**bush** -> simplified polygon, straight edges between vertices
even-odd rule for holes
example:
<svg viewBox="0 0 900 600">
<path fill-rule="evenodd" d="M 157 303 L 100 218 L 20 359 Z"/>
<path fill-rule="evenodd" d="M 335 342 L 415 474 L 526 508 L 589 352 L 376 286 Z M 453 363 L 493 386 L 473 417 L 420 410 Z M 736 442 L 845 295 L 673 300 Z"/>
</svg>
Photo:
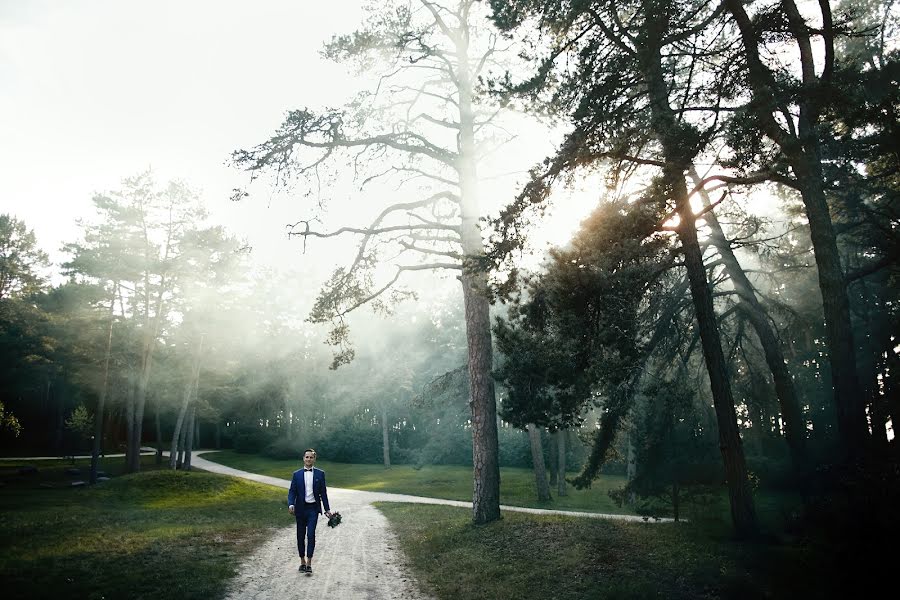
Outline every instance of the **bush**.
<svg viewBox="0 0 900 600">
<path fill-rule="evenodd" d="M 414 460 L 414 466 L 421 467 L 425 465 L 447 464 L 472 466 L 472 439 L 470 430 L 461 426 L 452 426 L 448 427 L 436 427 L 427 434 L 425 445 L 409 453 Z"/>
<path fill-rule="evenodd" d="M 332 461 L 350 463 L 379 464 L 383 459 L 383 453 L 382 432 L 380 427 L 361 426 L 350 419 L 343 419 L 337 426 L 319 434 L 311 445 L 322 456 Z"/>
<path fill-rule="evenodd" d="M 250 427 L 237 427 L 232 435 L 233 447 L 236 452 L 243 453 L 260 453 L 272 440 L 273 435 L 268 433 L 266 430 L 258 427 L 248 426 Z"/>
<path fill-rule="evenodd" d="M 513 467 L 532 468 L 532 460 L 529 439 L 527 433 L 520 429 L 503 427 L 498 430 L 499 454 L 499 464 L 503 467 Z M 547 445 L 545 442 L 544 446 L 545 452 L 547 449 Z"/>
<path fill-rule="evenodd" d="M 271 458 L 280 459 L 295 459 L 299 457 L 302 450 L 299 443 L 296 439 L 291 439 L 280 437 L 267 445 L 262 451 L 263 455 Z"/>
</svg>

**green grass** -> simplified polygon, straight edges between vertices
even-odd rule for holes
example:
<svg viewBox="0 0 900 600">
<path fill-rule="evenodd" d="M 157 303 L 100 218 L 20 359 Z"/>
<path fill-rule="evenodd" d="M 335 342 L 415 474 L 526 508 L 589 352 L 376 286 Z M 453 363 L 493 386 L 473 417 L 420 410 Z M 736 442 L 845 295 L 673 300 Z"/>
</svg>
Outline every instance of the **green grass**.
<svg viewBox="0 0 900 600">
<path fill-rule="evenodd" d="M 328 486 L 360 490 L 406 494 L 464 501 L 472 501 L 472 467 L 442 465 L 424 466 L 419 470 L 407 465 L 396 465 L 387 470 L 381 465 L 336 463 L 320 460 L 316 465 L 326 471 Z M 619 507 L 607 495 L 608 490 L 625 486 L 624 477 L 602 476 L 588 490 L 576 490 L 569 485 L 569 495 L 562 497 L 554 494 L 551 502 L 537 502 L 536 497 L 533 470 L 520 468 L 501 468 L 501 503 L 515 506 L 623 514 L 631 513 L 627 507 Z M 222 451 L 202 455 L 208 460 L 239 469 L 289 480 L 293 472 L 302 466 L 299 460 L 279 460 L 251 454 L 242 454 L 231 451 Z"/>
<path fill-rule="evenodd" d="M 470 510 L 453 507 L 388 503 L 376 504 L 388 518 L 417 580 L 438 599 L 498 600 L 532 598 L 587 599 L 688 598 L 829 598 L 833 583 L 816 551 L 799 546 L 776 544 L 738 544 L 690 524 L 643 524 L 600 519 L 506 513 L 501 521 L 482 526 L 472 526 Z"/>
<path fill-rule="evenodd" d="M 34 461 L 40 472 L 34 475 L 18 475 L 13 465 L 0 463 L 0 476 L 5 484 L 0 489 L 0 564 L 4 598 L 153 599 L 171 597 L 181 600 L 221 597 L 241 558 L 271 534 L 271 528 L 285 525 L 283 490 L 220 475 L 153 470 L 153 456 L 143 458 L 145 469 L 141 473 L 119 476 L 90 488 L 73 488 L 68 485 L 73 477 L 64 473 L 69 461 Z M 124 460 L 111 458 L 104 461 L 104 471 L 114 475 L 124 470 Z"/>
</svg>

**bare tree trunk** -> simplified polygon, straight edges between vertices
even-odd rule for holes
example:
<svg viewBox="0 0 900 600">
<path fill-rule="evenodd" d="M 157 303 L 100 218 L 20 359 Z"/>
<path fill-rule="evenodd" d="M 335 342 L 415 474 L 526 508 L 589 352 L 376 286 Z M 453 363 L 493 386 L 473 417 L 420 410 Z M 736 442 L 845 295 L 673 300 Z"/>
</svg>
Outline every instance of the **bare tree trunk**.
<svg viewBox="0 0 900 600">
<path fill-rule="evenodd" d="M 551 500 L 550 489 L 548 484 L 541 440 L 541 430 L 533 424 L 528 424 L 527 428 L 530 444 L 537 491 L 537 497 L 539 501 L 547 501 Z"/>
<path fill-rule="evenodd" d="M 186 427 L 183 427 L 178 438 L 177 445 L 177 449 L 175 469 L 180 471 L 183 467 L 184 455 L 184 449 L 186 433 Z"/>
<path fill-rule="evenodd" d="M 390 450 L 389 431 L 387 419 L 387 410 L 386 405 L 382 405 L 382 413 L 381 417 L 382 427 L 383 457 L 384 468 L 387 469 L 391 468 L 390 455 Z"/>
<path fill-rule="evenodd" d="M 90 474 L 89 484 L 95 484 L 97 481 L 97 475 L 99 468 L 99 461 L 102 445 L 104 412 L 108 386 L 109 366 L 111 355 L 111 348 L 114 320 L 115 290 L 110 299 L 110 308 L 108 316 L 109 322 L 106 350 L 104 360 L 104 372 L 96 410 L 94 420 L 94 437 L 92 447 Z"/>
<path fill-rule="evenodd" d="M 190 376 L 185 386 L 183 394 L 182 403 L 175 424 L 171 449 L 170 454 L 170 468 L 175 469 L 181 464 L 180 449 L 180 443 L 184 436 L 183 431 L 188 410 L 194 392 L 198 384 L 200 365 L 200 360 L 203 347 L 204 335 L 201 334 L 198 343 Z"/>
<path fill-rule="evenodd" d="M 194 431 L 196 408 L 196 404 L 193 404 L 190 409 L 190 412 L 186 429 L 186 437 L 184 445 L 184 456 L 182 468 L 187 471 L 191 471 L 191 463 L 194 440 Z"/>
<path fill-rule="evenodd" d="M 498 455 L 499 451 L 496 421 L 496 409 L 494 384 L 491 373 L 492 355 L 488 301 L 484 295 L 486 276 L 463 276 L 468 346 L 468 364 L 470 379 L 470 404 L 472 411 L 473 451 L 473 520 L 477 523 L 486 523 L 500 518 L 499 505 L 499 491 L 500 479 Z"/>
<path fill-rule="evenodd" d="M 567 430 L 558 430 L 555 435 L 557 448 L 557 492 L 559 496 L 567 496 L 566 469 L 566 439 L 568 434 Z"/>
<path fill-rule="evenodd" d="M 182 404 L 179 411 L 174 428 L 169 460 L 169 468 L 176 469 L 180 461 L 179 455 L 180 443 L 183 436 L 183 432 L 193 389 L 193 382 L 191 379 L 186 385 L 183 394 Z"/>
<path fill-rule="evenodd" d="M 684 253 L 702 346 L 711 386 L 719 435 L 719 439 L 729 491 L 732 517 L 736 532 L 741 536 L 751 536 L 756 534 L 758 527 L 753 499 L 750 488 L 742 444 L 738 428 L 735 408 L 728 376 L 727 363 L 723 352 L 712 298 L 697 237 L 693 213 L 687 198 L 687 191 L 682 175 L 679 197 L 680 215 L 679 235 Z"/>
<path fill-rule="evenodd" d="M 491 373 L 493 368 L 489 301 L 487 297 L 487 274 L 480 271 L 473 272 L 468 263 L 460 278 L 464 297 L 470 388 L 470 404 L 472 413 L 473 457 L 473 519 L 475 523 L 486 523 L 500 519 L 500 481 L 496 402 L 493 378 Z M 479 222 L 480 212 L 477 184 L 475 132 L 475 115 L 473 109 L 473 83 L 470 68 L 468 38 L 461 35 L 457 42 L 457 52 L 460 126 L 458 135 L 460 196 L 461 217 L 460 234 L 463 253 L 468 260 L 483 256 L 484 249 Z"/>
</svg>

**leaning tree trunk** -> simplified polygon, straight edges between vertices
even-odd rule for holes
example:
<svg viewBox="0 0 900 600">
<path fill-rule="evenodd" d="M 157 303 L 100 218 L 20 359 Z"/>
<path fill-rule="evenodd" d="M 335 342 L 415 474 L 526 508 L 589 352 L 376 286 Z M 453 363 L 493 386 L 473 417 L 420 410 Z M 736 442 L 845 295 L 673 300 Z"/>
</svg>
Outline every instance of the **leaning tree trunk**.
<svg viewBox="0 0 900 600">
<path fill-rule="evenodd" d="M 537 493 L 537 497 L 539 501 L 551 501 L 551 497 L 544 460 L 541 438 L 541 430 L 533 424 L 528 424 L 526 428 L 529 436 L 533 467 L 535 477 Z"/>
<path fill-rule="evenodd" d="M 566 444 L 567 430 L 560 430 L 555 433 L 557 452 L 557 492 L 559 496 L 567 496 L 566 469 Z"/>
<path fill-rule="evenodd" d="M 184 446 L 184 457 L 182 465 L 183 470 L 190 471 L 194 440 L 194 430 L 196 410 L 196 404 L 192 404 L 186 429 L 186 436 Z"/>
<path fill-rule="evenodd" d="M 668 28 L 666 11 L 655 9 L 652 4 L 647 7 L 644 36 L 648 42 L 640 57 L 642 72 L 649 97 L 651 126 L 662 147 L 664 159 L 662 178 L 663 189 L 669 199 L 673 200 L 680 220 L 677 231 L 681 245 L 704 356 L 710 381 L 719 434 L 719 440 L 729 492 L 732 520 L 737 535 L 743 537 L 756 535 L 758 526 L 741 440 L 738 429 L 736 413 L 711 292 L 697 235 L 696 220 L 689 199 L 685 174 L 696 152 L 685 148 L 685 129 L 678 122 L 668 100 L 668 88 L 662 64 L 660 45 Z"/>
<path fill-rule="evenodd" d="M 182 403 L 175 424 L 171 448 L 169 465 L 171 469 L 176 469 L 180 462 L 179 451 L 180 441 L 183 437 L 183 429 L 191 400 L 198 384 L 200 365 L 200 360 L 203 346 L 204 336 L 201 334 L 197 347 L 190 377 L 186 383 L 183 394 Z"/>
<path fill-rule="evenodd" d="M 740 0 L 725 0 L 724 4 L 739 28 L 748 66 L 747 81 L 753 96 L 751 106 L 763 132 L 777 145 L 796 177 L 808 220 L 823 303 L 823 311 L 826 328 L 825 338 L 831 370 L 839 433 L 847 456 L 852 459 L 863 455 L 868 437 L 868 427 L 858 379 L 846 281 L 841 264 L 836 235 L 824 189 L 824 180 L 819 139 L 819 103 L 828 96 L 821 88 L 814 96 L 801 99 L 797 135 L 782 129 L 774 115 L 779 109 L 774 94 L 775 79 L 759 55 L 759 33 Z M 788 18 L 788 24 L 798 46 L 804 85 L 807 91 L 820 88 L 822 81 L 817 78 L 808 28 L 794 1 L 785 0 L 782 4 Z M 826 40 L 834 32 L 829 30 Z"/>
<path fill-rule="evenodd" d="M 387 469 L 391 468 L 390 455 L 390 448 L 389 431 L 387 419 L 387 410 L 386 405 L 383 405 L 381 418 L 382 430 L 383 458 L 384 468 Z"/>
<path fill-rule="evenodd" d="M 683 175 L 681 181 L 679 233 L 688 273 L 697 322 L 700 331 L 701 343 L 710 381 L 719 433 L 719 441 L 724 463 L 733 523 L 737 533 L 742 536 L 754 535 L 758 529 L 754 504 L 750 488 L 743 449 L 737 425 L 737 418 L 728 375 L 727 363 L 723 352 L 712 298 L 697 237 L 693 213 L 688 200 Z"/>
<path fill-rule="evenodd" d="M 95 417 L 90 472 L 89 484 L 96 484 L 100 454 L 102 446 L 104 411 L 108 388 L 109 365 L 111 356 L 111 348 L 114 320 L 114 312 L 115 292 L 110 299 L 109 324 L 107 335 L 107 345 L 104 360 L 104 369 L 102 382 Z"/>
<path fill-rule="evenodd" d="M 473 82 L 470 74 L 467 41 L 463 37 L 457 42 L 459 105 L 460 121 L 458 139 L 459 158 L 457 168 L 459 174 L 461 215 L 460 236 L 463 253 L 466 258 L 461 279 L 465 310 L 468 368 L 470 380 L 470 405 L 472 413 L 473 455 L 473 521 L 482 524 L 500 519 L 500 482 L 496 403 L 493 377 L 491 329 L 486 273 L 471 264 L 471 259 L 480 258 L 484 252 L 479 221 L 479 209 L 475 155 L 475 117 L 473 109 Z"/>
<path fill-rule="evenodd" d="M 193 381 L 191 378 L 186 385 L 183 394 L 182 404 L 179 410 L 174 429 L 169 460 L 169 466 L 172 470 L 176 469 L 180 460 L 178 456 L 180 447 L 180 442 L 183 437 L 183 432 L 193 389 Z"/>
<path fill-rule="evenodd" d="M 759 301 L 753 286 L 739 262 L 714 212 L 711 210 L 705 214 L 705 220 L 711 231 L 710 239 L 719 252 L 726 271 L 740 300 L 740 307 L 747 317 L 755 331 L 763 349 L 766 362 L 773 377 L 775 389 L 784 423 L 786 440 L 790 449 L 795 471 L 803 486 L 809 474 L 809 466 L 806 445 L 806 425 L 793 382 L 782 347 L 777 335 L 770 322 L 768 313 Z M 708 194 L 703 190 L 700 194 L 704 204 L 708 209 L 710 205 Z M 690 172 L 693 180 L 699 183 L 700 177 L 692 165 Z"/>
<path fill-rule="evenodd" d="M 176 459 L 175 468 L 177 470 L 181 470 L 183 466 L 184 452 L 185 434 L 186 436 L 185 428 L 183 428 L 178 438 Z"/>
</svg>

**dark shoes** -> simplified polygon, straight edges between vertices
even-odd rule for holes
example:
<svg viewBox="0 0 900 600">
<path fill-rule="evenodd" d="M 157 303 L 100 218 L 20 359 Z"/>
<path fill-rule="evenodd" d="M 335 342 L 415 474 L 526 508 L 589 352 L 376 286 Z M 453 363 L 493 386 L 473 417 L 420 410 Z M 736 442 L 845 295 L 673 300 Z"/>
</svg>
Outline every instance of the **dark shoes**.
<svg viewBox="0 0 900 600">
<path fill-rule="evenodd" d="M 307 565 L 305 569 L 305 571 L 308 576 L 312 574 L 312 569 L 311 565 Z"/>
<path fill-rule="evenodd" d="M 305 565 L 301 564 L 299 567 L 299 572 L 303 573 L 307 571 L 308 567 Z"/>
</svg>

